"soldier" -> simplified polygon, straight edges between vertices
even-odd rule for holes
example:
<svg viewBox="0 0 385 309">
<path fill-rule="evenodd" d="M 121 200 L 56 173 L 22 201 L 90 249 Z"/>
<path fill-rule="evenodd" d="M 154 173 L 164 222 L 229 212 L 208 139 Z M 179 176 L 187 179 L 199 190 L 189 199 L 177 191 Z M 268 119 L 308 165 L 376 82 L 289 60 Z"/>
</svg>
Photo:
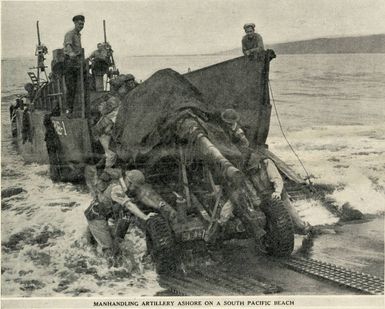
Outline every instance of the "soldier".
<svg viewBox="0 0 385 309">
<path fill-rule="evenodd" d="M 66 113 L 71 114 L 73 110 L 74 103 L 76 94 L 77 86 L 80 74 L 80 59 L 82 51 L 81 40 L 81 35 L 80 33 L 84 26 L 85 21 L 85 17 L 82 15 L 77 15 L 72 18 L 75 26 L 74 29 L 66 33 L 64 40 L 64 51 L 65 59 L 64 63 L 65 69 L 65 79 L 67 91 L 66 101 L 67 103 L 67 108 Z"/>
<path fill-rule="evenodd" d="M 96 59 L 99 59 L 108 62 L 109 60 L 109 55 L 108 51 L 106 47 L 103 43 L 98 43 L 97 45 L 97 49 L 91 53 L 91 54 L 88 58 L 88 60 L 92 61 Z"/>
<path fill-rule="evenodd" d="M 238 121 L 239 123 L 240 115 L 233 109 L 226 109 L 225 111 L 221 113 L 221 118 L 222 120 L 225 124 L 225 129 L 230 137 L 231 137 L 233 143 L 237 144 L 239 147 L 244 148 L 248 148 L 249 146 L 249 142 L 245 135 L 243 129 L 239 126 Z"/>
<path fill-rule="evenodd" d="M 97 50 L 91 53 L 91 54 L 87 60 L 91 61 L 91 65 L 92 75 L 94 79 L 95 83 L 95 91 L 104 91 L 104 84 L 103 79 L 104 75 L 108 73 L 108 69 L 110 65 L 110 60 L 109 47 L 108 43 L 102 44 L 104 43 L 97 43 Z"/>
<path fill-rule="evenodd" d="M 254 56 L 254 53 L 264 50 L 264 46 L 262 36 L 257 33 L 255 33 L 255 24 L 253 23 L 248 23 L 243 26 L 246 34 L 242 39 L 242 48 L 243 54 L 247 56 L 252 57 Z"/>
<path fill-rule="evenodd" d="M 294 231 L 298 234 L 306 235 L 310 232 L 312 228 L 309 223 L 303 221 L 298 214 L 298 213 L 291 203 L 288 195 L 284 189 L 284 185 L 283 180 L 274 162 L 267 157 L 257 152 L 253 152 L 248 163 L 248 173 L 250 174 L 250 178 L 261 198 L 262 198 L 262 202 L 271 199 L 282 200 L 284 206 L 290 215 L 294 226 Z"/>
<path fill-rule="evenodd" d="M 121 103 L 120 99 L 116 96 L 110 96 L 109 99 L 100 103 L 98 109 L 102 116 L 93 128 L 93 132 L 100 142 L 104 150 L 105 154 L 105 167 L 112 167 L 115 163 L 116 159 L 116 155 L 109 147 L 111 139 L 111 135 Z"/>
<path fill-rule="evenodd" d="M 135 80 L 135 77 L 131 74 L 126 74 L 124 75 L 120 75 L 114 79 L 110 80 L 111 89 L 111 93 L 117 96 L 122 99 L 126 96 L 125 95 L 135 88 L 138 84 Z"/>
<path fill-rule="evenodd" d="M 138 84 L 132 74 L 127 74 L 125 75 L 120 75 L 116 78 L 110 81 L 111 87 L 112 87 L 111 92 L 112 96 L 106 101 L 102 101 L 99 106 L 99 110 L 102 116 L 93 129 L 95 135 L 99 140 L 104 150 L 106 158 L 105 167 L 111 167 L 115 164 L 116 158 L 116 153 L 110 149 L 110 145 L 111 137 L 116 120 L 117 115 L 122 100 L 128 92 L 135 88 Z"/>
<path fill-rule="evenodd" d="M 156 213 L 145 214 L 138 205 L 143 205 L 153 210 L 159 211 L 167 220 L 176 220 L 175 210 L 164 201 L 149 185 L 145 184 L 145 176 L 138 170 L 130 170 L 125 173 L 124 179 L 119 169 L 109 169 L 104 172 L 98 184 L 98 190 L 96 198 L 86 210 L 85 213 L 90 231 L 99 246 L 106 256 L 116 262 L 120 252 L 120 244 L 124 238 L 129 226 L 130 218 L 133 215 L 142 222 L 145 222 Z M 113 219 L 115 222 L 113 232 L 109 227 L 108 220 Z"/>
<path fill-rule="evenodd" d="M 275 164 L 272 160 L 256 151 L 249 149 L 249 143 L 243 131 L 238 124 L 240 117 L 238 113 L 232 109 L 227 109 L 220 115 L 227 128 L 227 132 L 232 140 L 233 143 L 237 145 L 241 152 L 247 156 L 247 163 L 245 167 L 255 188 L 263 201 L 270 199 L 282 199 L 284 206 L 289 213 L 293 222 L 297 233 L 306 235 L 310 231 L 311 226 L 300 218 L 297 212 L 291 203 L 285 190 L 283 180 Z M 220 221 L 227 221 L 232 211 L 230 204 L 223 208 Z"/>
</svg>

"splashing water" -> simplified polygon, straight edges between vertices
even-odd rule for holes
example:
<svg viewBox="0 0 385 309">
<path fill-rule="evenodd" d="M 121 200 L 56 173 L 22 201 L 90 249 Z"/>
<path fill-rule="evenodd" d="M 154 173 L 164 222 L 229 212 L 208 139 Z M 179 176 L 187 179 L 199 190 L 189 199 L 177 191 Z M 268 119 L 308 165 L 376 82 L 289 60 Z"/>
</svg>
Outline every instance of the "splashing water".
<svg viewBox="0 0 385 309">
<path fill-rule="evenodd" d="M 14 74 L 15 81 L 8 79 L 2 90 L 2 188 L 21 187 L 26 191 L 2 200 L 2 294 L 8 296 L 72 296 L 155 295 L 160 289 L 152 265 L 143 261 L 146 249 L 144 234 L 135 227 L 131 227 L 122 245 L 123 255 L 127 258 L 122 267 L 109 268 L 106 259 L 87 243 L 86 235 L 86 221 L 83 213 L 91 199 L 83 187 L 60 183 L 54 183 L 49 179 L 48 166 L 32 164 L 25 165 L 11 142 L 8 107 L 23 83 L 18 74 Z M 315 183 L 332 185 L 336 188 L 331 195 L 340 205 L 347 203 L 366 214 L 384 213 L 385 197 L 385 127 L 383 123 L 383 72 L 369 72 L 374 80 L 364 80 L 349 73 L 361 62 L 345 57 L 346 67 L 338 67 L 340 61 L 337 56 L 318 56 L 319 62 L 314 57 L 301 56 L 300 58 L 280 56 L 272 66 L 272 80 L 279 111 L 288 137 L 309 171 L 316 176 Z M 314 225 L 332 224 L 339 220 L 317 201 L 304 200 L 295 202 L 295 206 L 303 219 Z M 271 150 L 296 170 L 300 171 L 298 163 L 280 136 L 273 112 L 268 142 Z M 170 67 L 168 62 L 175 61 L 177 66 L 195 68 L 199 65 L 210 64 L 222 59 L 201 56 L 175 59 L 169 57 L 156 59 L 163 62 L 160 67 Z M 128 62 L 137 76 L 148 76 L 154 69 L 146 66 L 147 72 L 135 64 L 136 58 Z M 330 77 L 322 79 L 326 70 L 333 70 L 336 80 L 331 86 Z M 25 64 L 10 63 L 10 68 L 20 65 L 18 72 L 24 73 Z M 368 61 L 384 63 L 372 57 Z M 373 86 L 368 93 L 368 83 Z M 334 72 L 336 67 L 342 72 Z M 312 65 L 318 70 L 311 70 Z M 353 91 L 355 96 L 348 96 Z M 320 78 L 315 82 L 318 73 Z"/>
</svg>

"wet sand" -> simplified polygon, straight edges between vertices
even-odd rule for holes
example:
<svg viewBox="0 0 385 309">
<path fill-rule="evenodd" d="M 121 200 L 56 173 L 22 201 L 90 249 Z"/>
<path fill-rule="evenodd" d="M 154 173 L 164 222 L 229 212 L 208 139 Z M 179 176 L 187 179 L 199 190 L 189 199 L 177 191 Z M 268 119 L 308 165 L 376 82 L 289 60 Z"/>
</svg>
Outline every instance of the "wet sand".
<svg viewBox="0 0 385 309">
<path fill-rule="evenodd" d="M 313 245 L 304 253 L 307 257 L 341 266 L 356 271 L 363 272 L 384 278 L 384 217 L 377 217 L 367 222 L 353 222 L 336 225 L 334 229 L 329 228 L 313 239 Z M 282 288 L 281 294 L 296 295 L 304 294 L 311 295 L 339 295 L 343 294 L 352 295 L 358 295 L 362 293 L 343 287 L 329 281 L 322 280 L 290 270 L 273 259 L 256 253 L 250 242 L 237 243 L 233 241 L 223 247 L 223 266 L 235 274 L 243 274 L 266 282 L 275 284 Z M 294 256 L 300 253 L 303 237 L 296 235 Z"/>
</svg>

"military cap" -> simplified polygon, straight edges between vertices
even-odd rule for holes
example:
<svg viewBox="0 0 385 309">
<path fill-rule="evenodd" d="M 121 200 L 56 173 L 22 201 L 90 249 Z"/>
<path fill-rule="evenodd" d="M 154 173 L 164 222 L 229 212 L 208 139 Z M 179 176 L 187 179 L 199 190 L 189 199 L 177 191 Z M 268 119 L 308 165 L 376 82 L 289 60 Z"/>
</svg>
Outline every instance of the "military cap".
<svg viewBox="0 0 385 309">
<path fill-rule="evenodd" d="M 82 15 L 77 15 L 73 17 L 72 20 L 74 22 L 80 20 L 84 22 L 85 22 L 85 17 Z"/>
<path fill-rule="evenodd" d="M 233 109 L 227 109 L 221 113 L 221 117 L 224 122 L 231 124 L 233 124 L 239 121 L 240 117 L 239 113 L 238 113 Z"/>
<path fill-rule="evenodd" d="M 254 29 L 255 29 L 255 24 L 253 23 L 247 23 L 243 26 L 244 30 L 245 30 L 250 27 Z"/>
</svg>

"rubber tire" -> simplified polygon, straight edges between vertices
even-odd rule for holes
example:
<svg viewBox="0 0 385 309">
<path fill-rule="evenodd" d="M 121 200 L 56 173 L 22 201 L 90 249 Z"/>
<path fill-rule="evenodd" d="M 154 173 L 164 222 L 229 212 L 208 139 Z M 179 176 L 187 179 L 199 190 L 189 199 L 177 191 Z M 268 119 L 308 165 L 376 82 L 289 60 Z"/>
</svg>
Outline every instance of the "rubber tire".
<svg viewBox="0 0 385 309">
<path fill-rule="evenodd" d="M 173 236 L 169 226 L 165 219 L 159 214 L 155 215 L 147 220 L 146 225 L 146 238 L 147 248 L 155 264 L 157 273 L 159 274 L 172 273 L 176 271 L 178 262 L 177 262 L 174 237 Z"/>
<path fill-rule="evenodd" d="M 274 200 L 272 199 L 264 204 L 262 208 L 266 216 L 266 227 L 265 225 L 266 234 L 264 237 L 264 245 L 265 243 L 267 254 L 278 257 L 285 257 L 290 256 L 294 248 L 294 229 L 293 224 L 291 218 L 289 214 L 285 208 L 281 200 Z"/>
</svg>

